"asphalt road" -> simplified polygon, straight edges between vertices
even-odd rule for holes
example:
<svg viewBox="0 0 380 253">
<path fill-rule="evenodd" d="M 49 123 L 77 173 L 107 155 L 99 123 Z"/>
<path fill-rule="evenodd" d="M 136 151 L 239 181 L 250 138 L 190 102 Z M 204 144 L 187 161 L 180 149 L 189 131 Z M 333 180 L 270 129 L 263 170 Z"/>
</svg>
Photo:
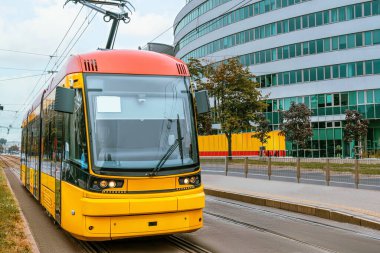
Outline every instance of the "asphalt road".
<svg viewBox="0 0 380 253">
<path fill-rule="evenodd" d="M 210 252 L 237 252 L 241 253 L 248 252 L 341 252 L 379 252 L 380 246 L 380 232 L 353 225 L 344 224 L 270 208 L 261 207 L 233 201 L 211 197 L 207 197 L 205 213 L 205 227 L 195 233 L 178 235 L 179 237 Z M 43 209 L 21 185 L 16 175 L 10 170 L 6 170 L 6 174 L 17 197 L 41 253 L 57 252 L 61 253 L 72 252 L 87 252 L 72 238 L 58 227 L 47 216 Z M 167 236 L 148 238 L 132 239 L 106 242 L 98 244 L 107 252 L 114 253 L 137 252 L 186 252 L 167 240 Z"/>
<path fill-rule="evenodd" d="M 355 188 L 355 182 L 354 175 L 349 173 L 335 173 L 335 174 L 331 172 L 330 185 L 334 186 L 347 187 Z M 312 171 L 301 171 L 301 183 L 310 183 L 320 185 L 325 185 L 325 175 L 323 171 L 317 170 Z M 284 181 L 291 182 L 297 182 L 297 177 L 296 169 L 272 169 L 272 174 L 271 179 Z M 378 176 L 361 176 L 359 183 L 359 189 L 380 190 L 380 175 Z M 225 174 L 225 170 L 223 166 L 224 165 L 218 166 L 209 165 L 205 164 L 206 165 L 202 165 L 202 169 L 203 173 L 223 175 Z M 268 179 L 267 170 L 258 168 L 249 168 L 248 178 Z M 245 177 L 244 169 L 241 168 L 241 166 L 234 166 L 229 165 L 228 175 L 234 176 Z"/>
</svg>

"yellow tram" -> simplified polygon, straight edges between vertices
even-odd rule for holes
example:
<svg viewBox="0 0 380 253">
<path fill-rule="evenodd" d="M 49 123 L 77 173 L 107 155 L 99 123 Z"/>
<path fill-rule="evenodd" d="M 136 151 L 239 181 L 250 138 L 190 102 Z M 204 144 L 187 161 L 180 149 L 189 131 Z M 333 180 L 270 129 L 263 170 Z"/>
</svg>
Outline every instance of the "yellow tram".
<svg viewBox="0 0 380 253">
<path fill-rule="evenodd" d="M 22 129 L 21 180 L 24 185 L 62 228 L 77 238 L 83 240 L 108 240 L 132 237 L 169 234 L 195 231 L 203 226 L 202 210 L 205 204 L 205 197 L 201 180 L 197 138 L 195 122 L 195 97 L 198 105 L 198 112 L 208 110 L 208 97 L 204 92 L 194 92 L 190 84 L 188 69 L 182 61 L 166 55 L 144 51 L 122 50 L 100 50 L 92 53 L 72 56 L 46 89 L 36 100 L 23 120 Z"/>
</svg>

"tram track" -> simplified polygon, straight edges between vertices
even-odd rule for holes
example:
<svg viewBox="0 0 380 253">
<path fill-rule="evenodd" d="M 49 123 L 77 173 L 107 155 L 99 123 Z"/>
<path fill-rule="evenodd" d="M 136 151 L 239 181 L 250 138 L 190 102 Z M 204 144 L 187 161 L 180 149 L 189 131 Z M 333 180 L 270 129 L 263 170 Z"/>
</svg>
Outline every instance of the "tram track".
<svg viewBox="0 0 380 253">
<path fill-rule="evenodd" d="M 280 213 L 266 209 L 260 208 L 261 207 L 250 206 L 243 203 L 240 203 L 231 201 L 224 199 L 222 199 L 211 197 L 212 201 L 219 202 L 223 204 L 233 206 L 239 208 L 244 208 L 265 214 L 266 214 L 289 220 L 315 225 L 322 227 L 324 227 L 330 229 L 334 229 L 346 232 L 353 233 L 359 236 L 365 237 L 379 241 L 380 241 L 380 237 L 371 234 L 363 233 L 359 231 L 351 229 L 341 227 L 330 224 L 325 223 L 314 220 L 298 217 L 291 215 L 283 213 Z"/>
<path fill-rule="evenodd" d="M 322 252 L 331 253 L 337 253 L 337 251 L 334 251 L 318 245 L 309 242 L 303 241 L 298 239 L 279 232 L 249 223 L 235 219 L 222 215 L 215 213 L 207 211 L 204 211 L 204 214 L 224 221 L 230 223 L 237 225 L 263 233 L 270 234 L 279 238 L 289 240 L 295 243 L 299 244 L 322 251 Z"/>
</svg>

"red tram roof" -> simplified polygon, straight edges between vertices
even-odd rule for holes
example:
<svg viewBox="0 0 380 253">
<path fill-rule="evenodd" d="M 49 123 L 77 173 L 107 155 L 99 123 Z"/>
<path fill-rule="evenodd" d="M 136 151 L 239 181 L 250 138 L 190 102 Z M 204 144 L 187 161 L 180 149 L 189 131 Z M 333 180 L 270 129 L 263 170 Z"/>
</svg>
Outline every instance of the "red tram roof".
<svg viewBox="0 0 380 253">
<path fill-rule="evenodd" d="M 47 96 L 59 83 L 67 75 L 75 73 L 88 73 L 111 74 L 149 75 L 176 76 L 189 76 L 188 68 L 184 62 L 176 58 L 167 55 L 149 51 L 135 50 L 99 50 L 94 52 L 76 55 L 71 56 L 66 63 L 53 79 L 50 85 L 45 91 Z M 32 107 L 25 116 L 25 120 L 28 114 L 38 107 L 41 101 L 42 93 L 34 102 Z"/>
</svg>

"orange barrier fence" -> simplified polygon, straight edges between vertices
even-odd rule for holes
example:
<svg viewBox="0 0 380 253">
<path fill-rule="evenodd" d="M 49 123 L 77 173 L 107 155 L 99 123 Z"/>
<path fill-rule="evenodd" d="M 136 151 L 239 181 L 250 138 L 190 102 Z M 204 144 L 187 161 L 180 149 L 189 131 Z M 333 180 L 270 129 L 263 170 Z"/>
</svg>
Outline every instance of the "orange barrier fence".
<svg viewBox="0 0 380 253">
<path fill-rule="evenodd" d="M 200 156 L 227 156 L 228 152 L 227 137 L 223 134 L 218 135 L 198 136 L 199 146 Z M 260 148 L 261 144 L 259 140 L 251 137 L 253 133 L 242 133 L 238 134 L 232 134 L 232 156 L 256 156 L 260 154 Z M 286 156 L 285 145 L 285 137 L 279 135 L 279 131 L 273 131 L 269 134 L 270 138 L 266 144 L 264 144 L 265 150 L 265 155 L 270 156 Z"/>
</svg>

